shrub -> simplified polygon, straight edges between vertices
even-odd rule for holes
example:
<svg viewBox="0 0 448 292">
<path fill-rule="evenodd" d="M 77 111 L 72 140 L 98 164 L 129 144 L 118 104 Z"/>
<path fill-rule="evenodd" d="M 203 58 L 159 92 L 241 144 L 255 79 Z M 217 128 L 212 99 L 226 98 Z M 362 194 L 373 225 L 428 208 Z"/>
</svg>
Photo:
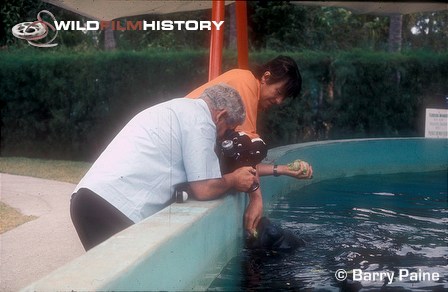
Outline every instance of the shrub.
<svg viewBox="0 0 448 292">
<path fill-rule="evenodd" d="M 0 52 L 1 156 L 22 156 L 61 159 L 94 160 L 124 124 L 137 112 L 156 103 L 176 97 L 181 97 L 207 80 L 208 51 L 194 51 L 166 52 L 161 51 L 123 52 L 69 52 L 62 50 L 47 51 L 30 49 L 16 52 Z M 448 91 L 448 54 L 437 54 L 422 52 L 395 54 L 356 51 L 346 52 L 279 52 L 267 51 L 251 53 L 251 64 L 262 63 L 280 54 L 285 54 L 294 58 L 301 69 L 303 80 L 303 89 L 300 97 L 259 116 L 259 131 L 270 147 L 306 141 L 341 138 L 418 136 L 423 134 L 424 110 L 428 106 L 447 107 L 444 99 Z M 236 54 L 225 52 L 223 64 L 224 71 L 236 66 Z"/>
</svg>

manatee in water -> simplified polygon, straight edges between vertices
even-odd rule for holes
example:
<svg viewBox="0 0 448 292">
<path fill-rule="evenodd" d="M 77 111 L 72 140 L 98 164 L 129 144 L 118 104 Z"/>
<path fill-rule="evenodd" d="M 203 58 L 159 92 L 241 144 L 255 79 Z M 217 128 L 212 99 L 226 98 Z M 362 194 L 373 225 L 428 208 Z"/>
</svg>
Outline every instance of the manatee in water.
<svg viewBox="0 0 448 292">
<path fill-rule="evenodd" d="M 305 241 L 297 236 L 292 232 L 288 230 L 283 229 L 278 225 L 272 222 L 266 217 L 262 217 L 257 227 L 255 235 L 250 235 L 246 236 L 246 247 L 249 249 L 257 249 L 277 251 L 290 251 L 305 245 Z"/>
</svg>

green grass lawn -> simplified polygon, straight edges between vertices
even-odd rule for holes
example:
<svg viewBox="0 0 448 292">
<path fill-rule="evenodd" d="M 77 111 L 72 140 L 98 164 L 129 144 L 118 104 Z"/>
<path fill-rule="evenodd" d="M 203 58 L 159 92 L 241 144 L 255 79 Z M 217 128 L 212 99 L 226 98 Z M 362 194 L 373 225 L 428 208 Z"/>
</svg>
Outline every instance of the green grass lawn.
<svg viewBox="0 0 448 292">
<path fill-rule="evenodd" d="M 22 224 L 35 219 L 37 217 L 33 216 L 26 216 L 22 214 L 17 210 L 13 208 L 2 202 L 0 202 L 0 234 L 8 231 Z"/>
<path fill-rule="evenodd" d="M 67 182 L 77 184 L 91 166 L 91 163 L 71 161 L 55 160 L 34 159 L 18 157 L 0 157 L 0 172 L 10 174 L 28 176 L 53 180 Z"/>
</svg>

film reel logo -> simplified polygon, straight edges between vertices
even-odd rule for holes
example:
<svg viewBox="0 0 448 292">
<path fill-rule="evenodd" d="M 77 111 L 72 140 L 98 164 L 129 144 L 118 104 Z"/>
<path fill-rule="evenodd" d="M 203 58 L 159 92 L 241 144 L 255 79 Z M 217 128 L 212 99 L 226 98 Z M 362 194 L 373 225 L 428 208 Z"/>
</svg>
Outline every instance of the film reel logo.
<svg viewBox="0 0 448 292">
<path fill-rule="evenodd" d="M 25 39 L 30 45 L 38 47 L 54 47 L 58 45 L 57 43 L 51 43 L 56 39 L 58 32 L 53 25 L 46 21 L 42 20 L 42 14 L 45 14 L 51 17 L 53 21 L 56 21 L 54 15 L 50 12 L 46 10 L 41 10 L 37 15 L 37 20 L 33 22 L 25 22 L 17 24 L 12 28 L 12 32 L 14 36 L 20 39 Z M 55 32 L 54 36 L 50 40 L 46 42 L 41 43 L 36 41 L 46 38 L 50 29 Z"/>
</svg>

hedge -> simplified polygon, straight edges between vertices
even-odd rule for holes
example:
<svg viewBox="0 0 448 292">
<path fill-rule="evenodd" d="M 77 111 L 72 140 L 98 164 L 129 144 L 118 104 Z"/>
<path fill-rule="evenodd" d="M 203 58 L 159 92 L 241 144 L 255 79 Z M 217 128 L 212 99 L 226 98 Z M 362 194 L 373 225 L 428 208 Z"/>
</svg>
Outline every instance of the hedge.
<svg viewBox="0 0 448 292">
<path fill-rule="evenodd" d="M 93 161 L 126 122 L 137 112 L 156 103 L 184 95 L 207 80 L 208 53 L 203 51 L 160 52 L 156 51 L 125 52 L 73 52 L 25 50 L 16 52 L 0 51 L 1 156 L 22 156 Z M 264 62 L 280 54 L 285 54 L 294 58 L 300 66 L 303 78 L 303 88 L 301 96 L 269 112 L 260 114 L 259 131 L 271 147 L 292 143 L 315 140 L 364 137 L 422 136 L 424 131 L 424 108 L 429 107 L 446 107 L 445 97 L 448 92 L 448 54 L 438 54 L 419 52 L 397 54 L 353 51 L 349 52 L 255 52 L 250 55 L 251 66 Z M 224 71 L 236 66 L 236 55 L 227 51 L 224 55 Z"/>
<path fill-rule="evenodd" d="M 448 70 L 448 54 L 436 54 L 420 52 L 397 54 L 355 51 L 327 54 L 313 54 L 296 58 L 303 68 L 304 88 L 300 99 L 282 107 L 277 111 L 273 111 L 261 118 L 263 122 L 260 128 L 271 146 L 276 146 L 299 142 L 332 139 L 353 138 L 424 136 L 424 114 L 427 107 L 447 108 L 448 86 L 447 82 Z"/>
<path fill-rule="evenodd" d="M 42 53 L 30 55 L 9 53 L 0 55 L 1 64 L 0 73 L 1 83 L 0 88 L 2 105 L 1 150 L 3 156 L 8 155 L 89 160 L 100 152 L 132 115 L 141 109 L 166 99 L 180 96 L 192 88 L 192 84 L 198 84 L 205 80 L 207 58 L 204 53 L 187 52 L 176 54 L 168 54 L 156 52 L 146 53 L 121 52 L 111 53 L 100 53 L 91 53 L 48 54 Z"/>
</svg>

